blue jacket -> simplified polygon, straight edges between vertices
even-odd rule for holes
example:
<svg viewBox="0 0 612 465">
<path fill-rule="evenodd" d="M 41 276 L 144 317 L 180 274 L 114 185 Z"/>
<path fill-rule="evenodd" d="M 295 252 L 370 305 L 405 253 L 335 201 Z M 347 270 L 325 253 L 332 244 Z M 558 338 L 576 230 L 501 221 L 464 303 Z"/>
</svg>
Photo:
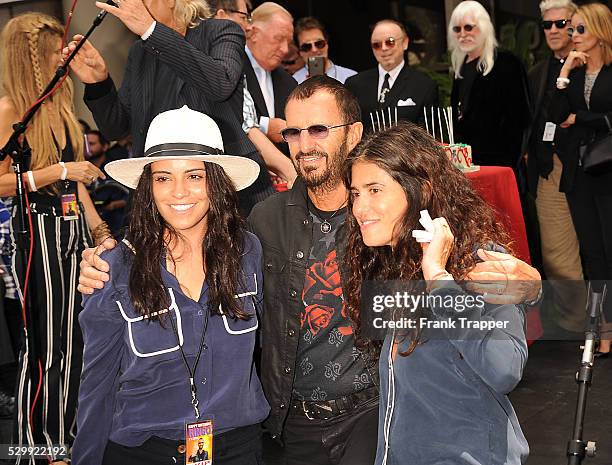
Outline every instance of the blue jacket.
<svg viewBox="0 0 612 465">
<path fill-rule="evenodd" d="M 407 337 L 400 343 L 393 366 L 395 394 L 390 396 L 390 372 L 389 361 L 391 334 L 387 334 L 380 359 L 381 397 L 376 465 L 382 465 L 385 452 L 385 425 L 390 422 L 386 465 L 412 464 L 427 465 L 518 465 L 526 462 L 529 449 L 516 415 L 507 395 L 520 380 L 527 360 L 527 347 L 524 328 L 525 321 L 522 309 L 514 305 L 496 306 L 485 304 L 484 308 L 456 313 L 454 309 L 432 308 L 435 321 L 462 318 L 478 321 L 507 323 L 504 329 L 483 330 L 470 328 L 445 329 L 425 330 L 422 341 L 410 355 L 403 357 L 399 353 L 407 350 L 410 341 Z M 432 291 L 432 295 L 453 297 L 465 295 L 464 291 L 453 282 L 446 286 Z M 391 407 L 393 412 L 389 420 Z"/>
<path fill-rule="evenodd" d="M 79 318 L 85 342 L 83 370 L 79 394 L 78 429 L 72 456 L 75 465 L 100 465 L 108 441 L 131 447 L 140 445 L 152 436 L 175 440 L 184 438 L 185 422 L 196 421 L 190 393 L 189 377 L 181 357 L 176 335 L 168 319 L 163 326 L 156 322 L 148 322 L 136 313 L 132 306 L 128 288 L 131 252 L 122 244 L 101 257 L 110 264 L 110 280 L 105 287 L 84 298 L 84 308 Z M 195 375 L 201 419 L 213 419 L 215 434 L 236 428 L 261 422 L 270 412 L 252 361 L 258 322 L 256 311 L 262 299 L 261 246 L 258 239 L 251 233 L 245 233 L 245 250 L 241 266 L 245 277 L 245 288 L 239 288 L 237 297 L 243 301 L 244 309 L 253 314 L 253 318 L 245 322 L 213 314 L 209 318 L 204 347 Z M 175 277 L 161 263 L 162 277 L 171 299 L 170 311 L 189 364 L 193 367 L 200 343 L 207 305 L 207 286 L 205 282 L 199 301 L 195 302 L 184 295 Z"/>
</svg>

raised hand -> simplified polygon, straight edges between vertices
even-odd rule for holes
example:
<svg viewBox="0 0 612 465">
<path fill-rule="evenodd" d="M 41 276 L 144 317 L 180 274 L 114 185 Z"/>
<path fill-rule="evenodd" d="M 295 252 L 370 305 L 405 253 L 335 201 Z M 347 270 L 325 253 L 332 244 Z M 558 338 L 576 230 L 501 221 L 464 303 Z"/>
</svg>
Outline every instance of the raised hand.
<svg viewBox="0 0 612 465">
<path fill-rule="evenodd" d="M 108 71 L 104 60 L 95 47 L 87 40 L 73 60 L 70 64 L 70 68 L 74 73 L 83 83 L 90 84 L 103 81 L 108 77 Z M 73 38 L 62 51 L 64 61 L 74 51 L 78 43 L 83 39 L 83 35 L 75 35 Z"/>
<path fill-rule="evenodd" d="M 142 1 L 143 0 L 115 0 L 116 6 L 109 5 L 109 4 L 97 1 L 96 6 L 101 9 L 106 11 L 119 19 L 129 29 L 136 35 L 141 36 L 148 30 L 154 20 Z"/>
</svg>

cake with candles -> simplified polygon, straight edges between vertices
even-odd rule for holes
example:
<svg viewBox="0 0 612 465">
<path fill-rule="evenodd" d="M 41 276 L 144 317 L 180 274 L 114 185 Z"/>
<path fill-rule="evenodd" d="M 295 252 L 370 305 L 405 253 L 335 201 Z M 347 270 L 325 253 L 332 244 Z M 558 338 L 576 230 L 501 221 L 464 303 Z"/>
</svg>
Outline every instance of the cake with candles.
<svg viewBox="0 0 612 465">
<path fill-rule="evenodd" d="M 441 108 L 434 109 L 433 107 L 429 109 L 424 108 L 424 118 L 425 128 L 430 135 L 435 139 L 439 141 L 445 154 L 455 167 L 464 172 L 478 171 L 480 167 L 472 164 L 472 149 L 470 145 L 462 143 L 455 143 L 454 137 L 453 120 L 453 112 L 451 107 L 440 109 Z"/>
</svg>

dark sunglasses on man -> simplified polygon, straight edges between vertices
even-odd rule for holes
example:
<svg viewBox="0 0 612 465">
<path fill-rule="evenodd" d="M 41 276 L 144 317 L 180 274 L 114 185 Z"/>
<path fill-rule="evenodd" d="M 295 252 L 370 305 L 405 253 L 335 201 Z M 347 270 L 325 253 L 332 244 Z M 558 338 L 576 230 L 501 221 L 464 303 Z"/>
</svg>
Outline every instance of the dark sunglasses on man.
<svg viewBox="0 0 612 465">
<path fill-rule="evenodd" d="M 466 32 L 470 32 L 476 28 L 478 26 L 471 24 L 466 24 L 462 26 L 453 26 L 452 29 L 453 32 L 458 34 L 461 33 L 462 29 L 466 31 Z"/>
<path fill-rule="evenodd" d="M 308 43 L 304 43 L 299 46 L 299 50 L 304 53 L 309 52 L 311 51 L 313 47 L 318 50 L 320 50 L 324 48 L 327 44 L 326 40 L 325 39 L 321 39 L 314 42 Z"/>
<path fill-rule="evenodd" d="M 568 19 L 561 19 L 559 20 L 543 20 L 541 21 L 541 25 L 542 29 L 547 30 L 548 30 L 552 29 L 553 23 L 557 29 L 564 29 L 568 24 L 570 20 Z"/>
<path fill-rule="evenodd" d="M 249 24 L 252 24 L 253 20 L 250 12 L 244 12 L 239 10 L 231 9 L 225 9 L 225 11 L 235 13 L 243 17 L 245 21 Z"/>
<path fill-rule="evenodd" d="M 280 131 L 282 138 L 287 142 L 297 142 L 299 139 L 302 131 L 307 131 L 310 137 L 317 139 L 324 139 L 328 136 L 331 129 L 348 126 L 354 123 L 354 122 L 330 126 L 329 125 L 317 124 L 312 125 L 306 128 L 288 127 Z"/>
<path fill-rule="evenodd" d="M 586 29 L 585 25 L 581 24 L 575 27 L 569 27 L 567 30 L 568 35 L 571 37 L 572 37 L 574 33 L 578 33 L 580 35 L 584 34 L 586 30 Z"/>
<path fill-rule="evenodd" d="M 398 38 L 390 37 L 382 41 L 378 41 L 370 43 L 373 50 L 378 50 L 382 48 L 383 44 L 388 48 L 394 48 L 396 44 L 402 38 Z"/>
</svg>

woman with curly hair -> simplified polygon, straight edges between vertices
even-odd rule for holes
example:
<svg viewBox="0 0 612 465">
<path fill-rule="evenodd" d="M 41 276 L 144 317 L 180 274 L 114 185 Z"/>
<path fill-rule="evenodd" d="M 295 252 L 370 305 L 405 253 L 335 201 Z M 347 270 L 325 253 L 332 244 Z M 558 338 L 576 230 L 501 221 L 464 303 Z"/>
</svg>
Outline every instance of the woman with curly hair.
<svg viewBox="0 0 612 465">
<path fill-rule="evenodd" d="M 16 395 L 17 413 L 17 431 L 13 442 L 25 445 L 56 444 L 65 445 L 71 443 L 74 434 L 76 402 L 81 365 L 82 338 L 76 320 L 80 306 L 80 294 L 76 292 L 78 259 L 83 249 L 91 245 L 90 230 L 99 243 L 109 231 L 96 212 L 85 185 L 104 175 L 99 169 L 83 159 L 83 134 L 74 114 L 72 84 L 69 78 L 39 109 L 25 132 L 25 138 L 31 149 L 31 156 L 24 171 L 32 223 L 31 234 L 34 242 L 29 289 L 34 321 L 28 322 L 36 347 L 31 347 L 24 340 Z M 42 93 L 61 61 L 61 44 L 64 28 L 55 18 L 39 13 L 27 13 L 9 20 L 2 33 L 3 76 L 1 81 L 6 95 L 0 99 L 0 147 L 4 147 L 13 132 L 12 125 L 21 119 Z M 10 167 L 12 160 L 8 157 L 0 163 L 0 196 L 14 195 L 16 191 L 16 178 Z M 15 254 L 15 267 L 18 277 L 24 277 L 20 254 Z M 40 372 L 30 373 L 31 354 L 37 354 L 33 364 L 40 366 Z M 23 281 L 18 294 L 22 297 Z M 19 226 L 13 222 L 13 231 Z M 40 394 L 36 395 L 40 381 Z"/>
<path fill-rule="evenodd" d="M 114 161 L 108 164 L 107 171 L 118 182 L 135 190 L 132 214 L 126 237 L 116 248 L 103 254 L 111 269 L 109 283 L 84 298 L 84 308 L 79 319 L 85 342 L 83 374 L 79 394 L 78 431 L 71 458 L 78 465 L 158 465 L 185 462 L 186 455 L 191 458 L 194 444 L 185 444 L 186 431 L 199 431 L 195 438 L 204 436 L 200 428 L 189 428 L 192 423 L 212 421 L 212 450 L 206 450 L 209 459 L 219 465 L 258 465 L 261 461 L 261 423 L 270 411 L 255 369 L 253 356 L 262 290 L 262 249 L 257 237 L 246 231 L 237 207 L 236 191 L 254 182 L 260 169 L 253 160 L 223 154 L 223 145 L 219 129 L 210 117 L 184 107 L 159 114 L 150 125 L 143 157 Z"/>
<path fill-rule="evenodd" d="M 349 227 L 347 302 L 359 335 L 363 338 L 368 308 L 361 308 L 362 285 L 365 281 L 401 280 L 405 290 L 418 289 L 414 281 L 427 282 L 426 296 L 439 298 L 429 307 L 393 316 L 396 321 L 403 316 L 413 321 L 412 329 L 388 331 L 380 357 L 381 393 L 378 446 L 376 464 L 418 463 L 422 465 L 444 463 L 497 464 L 521 464 L 527 459 L 528 447 L 507 395 L 520 380 L 527 357 L 523 310 L 516 305 L 490 305 L 468 293 L 461 284 L 478 260 L 479 248 L 508 247 L 508 237 L 495 220 L 493 212 L 475 192 L 466 177 L 452 165 L 436 142 L 420 128 L 406 122 L 386 131 L 374 134 L 355 148 L 349 158 L 345 181 L 351 192 L 347 222 Z M 418 213 L 427 209 L 434 218 L 432 242 L 417 243 L 411 232 L 420 228 Z M 460 324 L 460 317 L 471 322 L 495 322 L 495 329 L 474 329 L 474 324 Z M 504 293 L 504 283 L 490 283 L 491 292 Z M 446 329 L 429 329 L 445 321 L 451 321 Z M 468 297 L 474 297 L 473 305 L 465 305 Z M 457 305 L 440 304 L 451 301 Z"/>
</svg>

